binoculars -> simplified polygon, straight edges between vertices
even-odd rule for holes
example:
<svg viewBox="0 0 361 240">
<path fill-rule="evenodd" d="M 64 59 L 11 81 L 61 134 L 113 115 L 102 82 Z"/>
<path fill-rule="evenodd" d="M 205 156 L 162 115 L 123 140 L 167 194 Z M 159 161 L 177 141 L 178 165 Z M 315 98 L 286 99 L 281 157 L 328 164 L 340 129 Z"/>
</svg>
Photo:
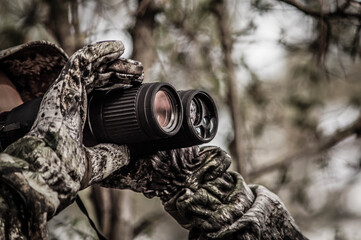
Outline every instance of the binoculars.
<svg viewBox="0 0 361 240">
<path fill-rule="evenodd" d="M 141 84 L 127 89 L 95 90 L 88 95 L 87 119 L 83 132 L 83 143 L 87 146 L 92 146 L 101 143 L 109 143 L 124 144 L 141 151 L 149 152 L 187 147 L 206 143 L 212 140 L 216 134 L 218 127 L 218 117 L 216 105 L 210 95 L 202 90 L 188 90 L 178 91 L 170 84 L 157 82 Z M 37 99 L 25 103 L 10 111 L 0 113 L 0 151 L 2 151 L 10 144 L 26 134 L 30 130 L 39 110 L 41 99 Z"/>
</svg>

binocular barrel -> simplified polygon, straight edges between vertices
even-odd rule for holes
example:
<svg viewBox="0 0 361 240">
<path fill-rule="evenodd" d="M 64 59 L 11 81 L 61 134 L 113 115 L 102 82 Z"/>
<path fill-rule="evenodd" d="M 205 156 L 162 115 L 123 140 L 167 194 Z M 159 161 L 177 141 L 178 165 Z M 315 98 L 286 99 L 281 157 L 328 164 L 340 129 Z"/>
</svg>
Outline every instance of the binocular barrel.
<svg viewBox="0 0 361 240">
<path fill-rule="evenodd" d="M 216 134 L 218 126 L 218 118 L 216 106 L 209 94 L 201 90 L 194 90 L 176 91 L 172 85 L 165 83 L 148 83 L 126 89 L 98 90 L 93 91 L 88 97 L 88 103 L 87 121 L 84 128 L 83 142 L 88 147 L 100 143 L 107 143 L 126 144 L 138 151 L 142 150 L 146 152 L 180 148 L 206 143 L 212 140 Z M 35 119 L 40 106 L 41 100 L 37 99 L 22 105 L 9 112 L 0 113 L 0 150 L 3 151 L 8 145 L 24 135 L 29 131 Z"/>
<path fill-rule="evenodd" d="M 121 89 L 117 89 L 106 91 L 94 91 L 89 99 L 88 114 L 88 119 L 89 129 L 98 142 L 111 142 L 119 144 L 130 144 L 140 142 L 145 142 L 173 136 L 178 132 L 181 127 L 183 116 L 183 110 L 181 101 L 176 91 L 171 85 L 164 83 L 148 83 L 125 90 Z"/>
</svg>

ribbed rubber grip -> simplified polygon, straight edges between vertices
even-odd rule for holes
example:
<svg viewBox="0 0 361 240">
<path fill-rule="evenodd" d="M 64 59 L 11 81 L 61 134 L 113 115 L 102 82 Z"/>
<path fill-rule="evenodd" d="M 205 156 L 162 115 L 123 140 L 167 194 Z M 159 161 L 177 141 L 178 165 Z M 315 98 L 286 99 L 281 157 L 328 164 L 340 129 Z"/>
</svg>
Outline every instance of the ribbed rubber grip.
<svg viewBox="0 0 361 240">
<path fill-rule="evenodd" d="M 182 107 L 180 98 L 176 91 L 171 85 L 164 83 L 147 83 L 127 89 L 114 89 L 107 91 L 96 91 L 90 96 L 88 112 L 88 124 L 91 135 L 94 136 L 97 142 L 104 142 L 122 144 L 128 144 L 152 141 L 158 139 L 174 136 L 180 129 L 182 122 Z M 173 126 L 169 129 L 162 128 L 157 120 L 154 109 L 154 105 L 156 93 L 161 90 L 167 92 L 174 103 L 173 112 L 175 119 Z"/>
<path fill-rule="evenodd" d="M 106 131 L 107 136 L 114 142 L 121 144 L 130 143 L 134 141 L 133 139 L 138 139 L 141 137 L 145 137 L 143 132 L 139 124 L 136 113 L 136 105 L 138 92 L 141 88 L 134 88 L 126 91 L 116 91 L 106 96 L 104 102 L 102 111 L 103 117 L 103 124 Z"/>
</svg>

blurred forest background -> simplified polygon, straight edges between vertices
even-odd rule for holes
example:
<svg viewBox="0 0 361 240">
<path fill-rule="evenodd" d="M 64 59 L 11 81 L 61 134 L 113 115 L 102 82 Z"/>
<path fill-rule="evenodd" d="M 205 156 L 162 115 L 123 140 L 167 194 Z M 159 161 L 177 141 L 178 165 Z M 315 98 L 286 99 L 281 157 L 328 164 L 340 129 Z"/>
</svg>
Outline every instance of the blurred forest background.
<svg viewBox="0 0 361 240">
<path fill-rule="evenodd" d="M 361 138 L 361 93 L 360 64 L 361 1 L 353 0 L 143 0 L 1 0 L 0 5 L 0 50 L 29 41 L 44 39 L 57 43 L 70 55 L 85 44 L 100 40 L 119 39 L 125 43 L 126 51 L 124 56 L 142 61 L 145 68 L 145 81 L 167 81 L 179 89 L 199 88 L 207 90 L 216 100 L 221 118 L 218 135 L 211 144 L 220 146 L 230 152 L 233 158 L 232 168 L 242 173 L 247 182 L 265 185 L 281 197 L 304 233 L 311 239 L 361 239 Z M 187 232 L 165 213 L 158 199 L 147 199 L 142 195 L 127 191 L 104 189 L 96 186 L 80 193 L 101 231 L 110 239 L 165 240 L 187 239 Z M 92 239 L 96 236 L 77 206 L 73 205 L 49 222 L 51 239 Z"/>
</svg>

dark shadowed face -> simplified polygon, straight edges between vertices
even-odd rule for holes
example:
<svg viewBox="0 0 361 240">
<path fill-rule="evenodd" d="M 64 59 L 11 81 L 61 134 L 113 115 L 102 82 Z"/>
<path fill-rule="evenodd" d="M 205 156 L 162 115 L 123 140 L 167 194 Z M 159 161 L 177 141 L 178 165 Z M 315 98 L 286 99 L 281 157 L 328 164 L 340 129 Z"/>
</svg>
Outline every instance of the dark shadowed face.
<svg viewBox="0 0 361 240">
<path fill-rule="evenodd" d="M 20 96 L 15 87 L 4 73 L 0 72 L 0 113 L 5 111 L 9 111 L 10 110 L 17 106 L 21 105 L 23 102 Z"/>
</svg>

